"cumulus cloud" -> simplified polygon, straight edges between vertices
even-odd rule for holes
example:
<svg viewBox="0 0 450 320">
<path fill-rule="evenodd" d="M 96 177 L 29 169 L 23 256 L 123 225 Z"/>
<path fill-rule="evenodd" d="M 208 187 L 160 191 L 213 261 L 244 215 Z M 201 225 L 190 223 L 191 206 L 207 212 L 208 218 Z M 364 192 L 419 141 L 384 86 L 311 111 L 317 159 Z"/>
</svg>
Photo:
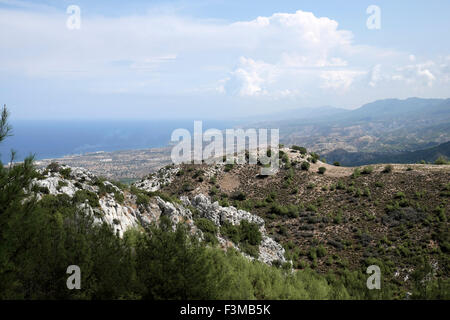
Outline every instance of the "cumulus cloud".
<svg viewBox="0 0 450 320">
<path fill-rule="evenodd" d="M 321 87 L 327 89 L 342 90 L 347 91 L 349 88 L 358 76 L 361 76 L 365 74 L 365 72 L 359 71 L 344 70 L 338 71 L 335 70 L 331 71 L 321 71 L 321 77 L 324 81 Z"/>
<path fill-rule="evenodd" d="M 380 66 L 380 64 L 376 64 L 371 71 L 371 76 L 369 84 L 371 87 L 375 87 L 380 80 L 382 80 L 381 64 Z"/>
<path fill-rule="evenodd" d="M 427 62 L 403 66 L 396 69 L 397 72 L 392 76 L 392 79 L 395 80 L 404 82 L 409 85 L 415 84 L 418 85 L 425 85 L 431 88 L 437 79 L 435 74 L 440 74 L 445 73 L 445 68 L 436 65 L 435 61 L 427 61 Z M 441 78 L 445 80 L 445 75 Z"/>
<path fill-rule="evenodd" d="M 231 73 L 232 79 L 227 79 L 226 90 L 229 92 L 246 96 L 262 95 L 267 94 L 266 86 L 275 81 L 278 72 L 275 66 L 260 61 L 256 61 L 249 58 L 241 57 L 238 68 Z"/>
</svg>

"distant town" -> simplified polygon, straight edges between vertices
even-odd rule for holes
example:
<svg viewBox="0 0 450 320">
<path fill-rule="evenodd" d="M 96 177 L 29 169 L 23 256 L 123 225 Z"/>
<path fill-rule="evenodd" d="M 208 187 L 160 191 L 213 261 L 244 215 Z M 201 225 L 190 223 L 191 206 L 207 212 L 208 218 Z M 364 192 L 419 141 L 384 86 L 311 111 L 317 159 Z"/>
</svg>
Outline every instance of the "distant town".
<svg viewBox="0 0 450 320">
<path fill-rule="evenodd" d="M 136 150 L 127 150 L 108 152 L 101 151 L 79 155 L 71 155 L 60 158 L 39 160 L 34 163 L 39 167 L 45 167 L 52 162 L 57 162 L 61 164 L 66 164 L 73 167 L 82 167 L 87 169 L 95 174 L 106 178 L 123 182 L 129 182 L 137 180 L 149 174 L 170 163 L 170 147 L 162 148 Z"/>
</svg>

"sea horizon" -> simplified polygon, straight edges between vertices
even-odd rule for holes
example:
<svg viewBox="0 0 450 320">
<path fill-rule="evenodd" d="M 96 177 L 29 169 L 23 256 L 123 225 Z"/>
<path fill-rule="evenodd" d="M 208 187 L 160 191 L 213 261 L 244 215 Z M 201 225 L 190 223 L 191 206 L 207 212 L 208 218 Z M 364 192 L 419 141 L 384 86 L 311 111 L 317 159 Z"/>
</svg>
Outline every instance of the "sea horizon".
<svg viewBox="0 0 450 320">
<path fill-rule="evenodd" d="M 9 162 L 11 149 L 17 152 L 14 161 L 23 161 L 28 155 L 34 155 L 35 160 L 46 160 L 90 153 L 163 148 L 169 146 L 172 132 L 176 129 L 183 128 L 193 132 L 193 120 L 68 120 L 16 120 L 11 123 L 13 130 L 12 135 L 0 147 L 0 158 L 3 163 Z M 223 121 L 207 120 L 203 122 L 203 130 L 213 128 L 221 130 L 235 126 L 237 121 Z"/>
</svg>

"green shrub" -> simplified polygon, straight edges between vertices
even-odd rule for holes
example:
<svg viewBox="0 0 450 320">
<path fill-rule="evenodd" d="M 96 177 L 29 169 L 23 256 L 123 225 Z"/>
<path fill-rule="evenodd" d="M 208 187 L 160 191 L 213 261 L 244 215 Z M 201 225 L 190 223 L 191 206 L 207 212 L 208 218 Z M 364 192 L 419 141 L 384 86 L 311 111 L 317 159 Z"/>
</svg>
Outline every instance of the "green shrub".
<svg viewBox="0 0 450 320">
<path fill-rule="evenodd" d="M 381 188 L 385 186 L 384 185 L 382 182 L 378 181 L 375 183 L 375 185 L 377 188 Z"/>
<path fill-rule="evenodd" d="M 60 169 L 59 172 L 63 177 L 63 178 L 67 179 L 70 178 L 71 170 L 72 169 L 68 167 L 66 168 Z"/>
<path fill-rule="evenodd" d="M 336 161 L 332 164 L 335 166 L 340 166 L 340 162 Z"/>
<path fill-rule="evenodd" d="M 51 162 L 46 168 L 48 171 L 53 172 L 59 172 L 60 166 L 58 162 Z"/>
<path fill-rule="evenodd" d="M 194 190 L 194 187 L 189 183 L 184 183 L 182 186 L 182 191 L 185 192 L 189 192 Z"/>
<path fill-rule="evenodd" d="M 205 241 L 214 243 L 217 242 L 216 234 L 217 234 L 218 229 L 216 225 L 210 220 L 205 218 L 199 218 L 195 220 L 195 222 L 196 226 L 204 233 L 205 237 Z"/>
<path fill-rule="evenodd" d="M 309 258 L 313 261 L 315 261 L 317 258 L 317 252 L 315 247 L 311 247 L 308 253 Z"/>
<path fill-rule="evenodd" d="M 136 204 L 139 205 L 144 205 L 144 206 L 148 205 L 150 201 L 150 197 L 147 195 L 143 193 L 139 193 L 137 194 L 136 195 Z"/>
<path fill-rule="evenodd" d="M 123 193 L 121 192 L 115 192 L 114 195 L 115 201 L 119 203 L 119 204 L 123 204 L 125 199 Z"/>
<path fill-rule="evenodd" d="M 32 191 L 36 193 L 40 193 L 45 195 L 46 194 L 50 194 L 50 191 L 48 187 L 44 186 L 40 186 L 36 184 L 34 184 L 31 189 Z"/>
<path fill-rule="evenodd" d="M 209 192 L 210 197 L 211 196 L 214 196 L 218 194 L 219 190 L 214 186 L 212 186 Z"/>
<path fill-rule="evenodd" d="M 220 229 L 220 233 L 235 243 L 238 244 L 242 251 L 254 257 L 258 257 L 259 253 L 259 246 L 262 239 L 262 235 L 257 225 L 242 219 L 239 226 L 235 226 L 228 222 L 223 223 Z"/>
<path fill-rule="evenodd" d="M 443 165 L 450 164 L 450 163 L 447 158 L 443 156 L 439 156 L 435 161 L 435 164 L 438 165 Z"/>
<path fill-rule="evenodd" d="M 86 190 L 78 190 L 74 195 L 72 199 L 75 204 L 85 203 L 87 199 L 88 204 L 92 207 L 100 207 L 99 200 L 96 194 L 90 191 Z"/>
<path fill-rule="evenodd" d="M 312 158 L 313 161 L 311 162 L 316 163 L 320 158 L 320 157 L 317 153 L 313 152 L 310 153 L 310 154 Z"/>
<path fill-rule="evenodd" d="M 345 190 L 346 188 L 346 187 L 343 181 L 341 180 L 339 180 L 336 187 L 337 190 Z"/>
<path fill-rule="evenodd" d="M 240 242 L 240 229 L 236 226 L 227 221 L 225 221 L 222 225 L 220 229 L 220 233 L 225 237 L 226 237 L 232 241 L 233 242 L 237 244 Z"/>
<path fill-rule="evenodd" d="M 391 165 L 386 165 L 383 170 L 383 173 L 389 173 L 393 171 L 393 166 Z"/>
<path fill-rule="evenodd" d="M 183 176 L 185 173 L 181 168 L 176 174 L 176 176 Z"/>
<path fill-rule="evenodd" d="M 262 239 L 262 235 L 260 231 L 259 232 L 259 228 L 256 224 L 248 222 L 247 220 L 241 220 L 239 228 L 240 228 L 240 241 L 243 242 L 247 242 L 251 245 L 258 245 L 260 244 Z"/>
<path fill-rule="evenodd" d="M 294 145 L 290 148 L 293 150 L 299 151 L 301 154 L 305 155 L 307 153 L 307 149 L 305 147 L 301 147 L 296 145 Z"/>
<path fill-rule="evenodd" d="M 308 171 L 310 167 L 310 163 L 306 161 L 304 161 L 303 163 L 302 161 L 301 168 L 302 170 L 307 171 Z"/>
<path fill-rule="evenodd" d="M 327 250 L 321 245 L 319 245 L 316 249 L 317 257 L 322 258 L 320 257 L 325 257 L 327 253 Z"/>
<path fill-rule="evenodd" d="M 234 192 L 231 196 L 231 197 L 233 200 L 242 201 L 246 200 L 246 195 L 245 193 L 241 191 L 236 191 L 238 192 Z"/>
<path fill-rule="evenodd" d="M 222 199 L 219 200 L 219 205 L 223 207 L 229 207 L 230 205 L 230 203 L 228 199 L 226 198 Z"/>
<path fill-rule="evenodd" d="M 402 199 L 406 197 L 406 195 L 402 192 L 398 192 L 396 193 L 394 198 L 397 199 Z"/>
<path fill-rule="evenodd" d="M 340 224 L 342 222 L 343 218 L 343 213 L 342 209 L 340 209 L 337 214 L 335 214 L 333 218 L 333 222 L 336 224 Z"/>
<path fill-rule="evenodd" d="M 229 164 L 225 164 L 224 171 L 227 172 L 231 171 L 233 169 L 234 165 L 233 163 Z"/>
<path fill-rule="evenodd" d="M 270 203 L 274 202 L 277 196 L 277 195 L 275 191 L 271 191 L 267 197 L 265 201 L 269 203 Z"/>
<path fill-rule="evenodd" d="M 288 215 L 289 211 L 288 208 L 283 206 L 278 203 L 272 203 L 269 209 L 269 213 L 273 213 L 274 214 L 283 216 Z"/>
<path fill-rule="evenodd" d="M 372 173 L 374 169 L 373 166 L 368 166 L 364 168 L 361 173 L 364 174 L 370 174 Z"/>
<path fill-rule="evenodd" d="M 252 245 L 247 242 L 243 242 L 239 244 L 240 249 L 245 253 L 255 258 L 258 258 L 259 256 L 259 247 L 257 246 Z"/>
<path fill-rule="evenodd" d="M 319 175 L 320 174 L 324 174 L 326 170 L 326 167 L 319 167 L 318 170 Z"/>
<path fill-rule="evenodd" d="M 354 179 L 359 177 L 361 174 L 360 170 L 359 168 L 355 168 L 353 174 L 352 173 L 352 178 L 354 178 Z"/>
</svg>

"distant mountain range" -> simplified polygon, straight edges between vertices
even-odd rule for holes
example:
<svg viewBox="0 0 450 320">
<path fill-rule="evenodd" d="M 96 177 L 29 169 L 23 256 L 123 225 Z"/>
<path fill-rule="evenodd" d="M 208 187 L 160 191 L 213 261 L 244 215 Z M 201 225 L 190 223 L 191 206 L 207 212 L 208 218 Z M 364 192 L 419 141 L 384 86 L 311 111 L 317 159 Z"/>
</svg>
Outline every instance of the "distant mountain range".
<svg viewBox="0 0 450 320">
<path fill-rule="evenodd" d="M 253 117 L 247 119 L 253 122 L 258 121 L 266 121 L 267 119 L 271 119 L 271 121 L 279 121 L 297 119 L 295 120 L 304 119 L 317 119 L 320 115 L 325 113 L 330 116 L 341 115 L 351 112 L 351 110 L 344 109 L 330 106 L 323 106 L 319 107 L 308 107 L 277 112 L 268 114 L 251 116 Z"/>
<path fill-rule="evenodd" d="M 417 163 L 423 160 L 432 164 L 439 157 L 443 156 L 450 160 L 450 141 L 434 147 L 410 152 L 394 153 L 381 153 L 373 152 L 375 153 L 363 152 L 350 152 L 340 149 L 335 150 L 323 155 L 330 164 L 337 161 L 342 165 L 347 166 L 356 166 L 368 164 L 385 163 Z"/>
<path fill-rule="evenodd" d="M 304 116 L 299 109 L 296 116 L 294 111 L 288 112 L 285 116 L 289 119 L 259 122 L 256 126 L 262 128 L 279 128 L 281 143 L 302 145 L 322 154 L 327 154 L 335 150 L 341 149 L 348 152 L 395 153 L 426 149 L 450 141 L 450 99 L 433 99 L 409 98 L 404 100 L 394 99 L 381 100 L 370 103 L 354 110 L 346 110 L 329 107 L 314 109 L 306 109 Z"/>
</svg>

